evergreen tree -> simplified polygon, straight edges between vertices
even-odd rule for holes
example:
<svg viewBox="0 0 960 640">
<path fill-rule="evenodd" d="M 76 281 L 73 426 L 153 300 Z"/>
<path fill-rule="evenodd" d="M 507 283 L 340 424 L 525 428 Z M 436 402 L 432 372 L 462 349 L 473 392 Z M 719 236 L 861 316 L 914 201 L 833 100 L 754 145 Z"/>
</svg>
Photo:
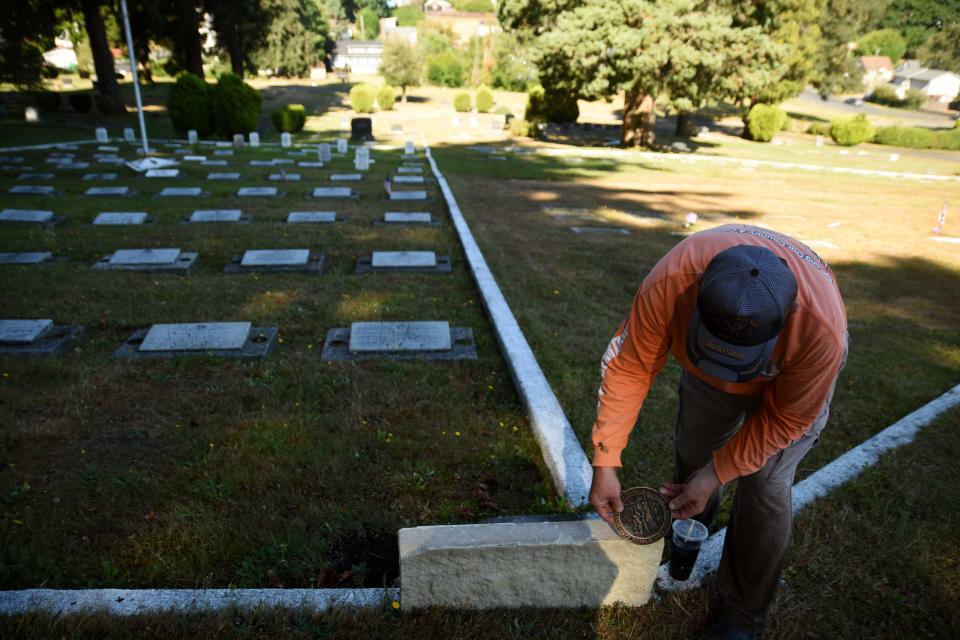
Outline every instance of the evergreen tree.
<svg viewBox="0 0 960 640">
<path fill-rule="evenodd" d="M 207 6 L 213 17 L 213 25 L 216 32 L 218 46 L 229 55 L 232 73 L 243 78 L 245 68 L 252 65 L 252 57 L 255 51 L 262 47 L 271 26 L 273 15 L 272 7 L 262 0 L 207 0 Z"/>
<path fill-rule="evenodd" d="M 272 0 L 271 11 L 272 19 L 262 47 L 254 55 L 254 60 L 258 68 L 270 68 L 275 75 L 287 77 L 306 77 L 311 67 L 325 60 L 327 50 L 332 47 L 332 41 L 325 18 L 315 2 L 305 0 Z"/>
<path fill-rule="evenodd" d="M 856 90 L 862 87 L 856 56 L 851 46 L 857 39 L 859 35 L 866 32 L 880 21 L 886 8 L 886 2 L 865 3 L 860 0 L 827 0 L 826 5 L 820 16 L 820 27 L 822 35 L 820 51 L 816 58 L 816 69 L 812 80 L 822 97 Z"/>
<path fill-rule="evenodd" d="M 17 9 L 4 11 L 0 23 L 0 82 L 13 84 L 25 88 L 34 88 L 40 86 L 41 72 L 44 63 L 42 53 L 52 42 L 52 28 L 55 22 L 54 8 L 50 3 L 39 0 L 28 0 L 19 4 Z"/>
<path fill-rule="evenodd" d="M 927 42 L 919 49 L 917 57 L 923 64 L 932 68 L 950 71 L 960 74 L 960 23 L 954 23 L 933 34 Z"/>
</svg>

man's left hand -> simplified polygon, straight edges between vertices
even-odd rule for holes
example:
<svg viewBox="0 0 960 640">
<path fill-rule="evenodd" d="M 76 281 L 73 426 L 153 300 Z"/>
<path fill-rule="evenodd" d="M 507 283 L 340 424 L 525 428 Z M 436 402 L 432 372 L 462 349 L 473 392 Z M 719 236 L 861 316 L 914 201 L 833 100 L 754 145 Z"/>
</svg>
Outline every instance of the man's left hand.
<svg viewBox="0 0 960 640">
<path fill-rule="evenodd" d="M 684 484 L 681 492 L 668 503 L 675 520 L 690 518 L 702 513 L 714 491 L 722 484 L 718 481 L 712 461 L 705 466 L 695 471 Z"/>
</svg>

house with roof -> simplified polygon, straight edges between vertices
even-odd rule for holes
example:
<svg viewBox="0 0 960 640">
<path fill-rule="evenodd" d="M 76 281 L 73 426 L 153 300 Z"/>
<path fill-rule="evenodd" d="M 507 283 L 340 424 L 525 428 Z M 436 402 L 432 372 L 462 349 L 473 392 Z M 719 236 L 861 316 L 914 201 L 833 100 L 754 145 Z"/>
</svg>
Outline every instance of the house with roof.
<svg viewBox="0 0 960 640">
<path fill-rule="evenodd" d="M 378 72 L 382 58 L 383 42 L 379 41 L 351 40 L 339 40 L 336 44 L 333 63 L 333 67 L 338 70 L 348 70 L 354 73 L 367 74 L 374 74 Z"/>
<path fill-rule="evenodd" d="M 895 71 L 891 59 L 887 56 L 861 56 L 858 61 L 862 72 L 862 80 L 866 92 L 870 93 L 878 86 L 889 82 L 893 80 Z"/>
<path fill-rule="evenodd" d="M 914 61 L 908 61 L 896 68 L 892 82 L 900 99 L 905 98 L 907 91 L 912 90 L 921 91 L 927 95 L 929 100 L 943 104 L 947 104 L 956 99 L 960 91 L 960 75 L 952 72 L 927 68 Z"/>
</svg>

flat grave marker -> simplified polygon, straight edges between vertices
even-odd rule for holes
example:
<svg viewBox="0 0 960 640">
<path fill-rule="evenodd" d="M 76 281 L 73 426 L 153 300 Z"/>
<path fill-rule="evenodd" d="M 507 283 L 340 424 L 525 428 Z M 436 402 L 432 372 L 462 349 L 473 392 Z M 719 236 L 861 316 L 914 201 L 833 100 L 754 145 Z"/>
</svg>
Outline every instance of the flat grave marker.
<svg viewBox="0 0 960 640">
<path fill-rule="evenodd" d="M 304 168 L 322 168 L 326 165 L 324 162 L 316 161 L 301 161 L 297 163 L 297 167 Z"/>
<path fill-rule="evenodd" d="M 29 265 L 46 263 L 53 260 L 53 254 L 50 252 L 17 252 L 12 253 L 0 253 L 0 265 Z"/>
<path fill-rule="evenodd" d="M 391 191 L 389 197 L 390 200 L 395 201 L 420 201 L 427 200 L 427 195 L 426 191 Z"/>
<path fill-rule="evenodd" d="M 315 198 L 353 198 L 354 196 L 352 189 L 345 187 L 317 187 L 312 190 L 311 195 Z"/>
<path fill-rule="evenodd" d="M 115 152 L 119 152 L 119 147 L 115 146 L 109 146 L 103 145 L 105 146 L 98 146 L 97 149 L 98 151 L 107 152 L 113 152 L 113 154 L 103 157 L 116 157 Z M 94 157 L 99 157 L 95 155 Z"/>
<path fill-rule="evenodd" d="M 272 160 L 250 160 L 249 163 L 250 166 L 266 167 L 270 167 L 275 166 L 275 162 Z"/>
<path fill-rule="evenodd" d="M 144 177 L 149 178 L 175 178 L 180 175 L 180 171 L 178 169 L 164 168 L 159 169 L 149 169 L 145 172 Z"/>
<path fill-rule="evenodd" d="M 50 319 L 1 319 L 0 324 L 0 356 L 54 356 L 61 355 L 79 339 L 83 332 L 83 327 L 70 325 L 58 326 Z"/>
<path fill-rule="evenodd" d="M 97 215 L 91 224 L 98 225 L 137 225 L 146 223 L 149 215 L 145 212 L 102 212 Z"/>
<path fill-rule="evenodd" d="M 272 181 L 300 181 L 301 177 L 299 173 L 277 173 L 269 175 L 268 179 Z"/>
<path fill-rule="evenodd" d="M 45 173 L 23 173 L 18 176 L 16 180 L 49 180 L 55 178 L 55 174 L 47 172 Z"/>
<path fill-rule="evenodd" d="M 185 221 L 189 223 L 240 223 L 249 222 L 249 217 L 243 215 L 241 210 L 237 209 L 231 210 L 198 210 L 193 212 Z"/>
<path fill-rule="evenodd" d="M 207 175 L 207 180 L 239 180 L 241 176 L 239 172 L 214 172 Z"/>
<path fill-rule="evenodd" d="M 359 173 L 351 173 L 347 174 L 330 174 L 330 180 L 335 182 L 340 181 L 360 181 L 363 179 L 363 175 Z"/>
<path fill-rule="evenodd" d="M 137 271 L 154 273 L 159 272 L 169 272 L 189 275 L 195 266 L 198 256 L 197 252 L 185 252 L 177 248 L 160 248 L 158 249 L 127 249 L 119 250 L 105 256 L 91 267 L 96 270 L 114 270 Z"/>
<path fill-rule="evenodd" d="M 322 273 L 325 258 L 322 253 L 312 252 L 308 249 L 277 249 L 273 250 L 246 250 L 242 256 L 234 256 L 225 269 L 225 273 L 230 274 L 259 272 L 288 273 L 298 273 L 316 275 Z"/>
<path fill-rule="evenodd" d="M 0 343 L 11 344 L 25 344 L 33 342 L 51 330 L 54 325 L 53 320 L 47 319 L 25 320 L 0 320 Z"/>
<path fill-rule="evenodd" d="M 292 224 L 309 223 L 333 223 L 337 221 L 337 216 L 336 212 L 326 211 L 303 211 L 301 212 L 290 212 L 286 219 L 286 223 Z"/>
<path fill-rule="evenodd" d="M 238 190 L 236 194 L 239 197 L 276 197 L 281 195 L 276 187 L 243 187 Z"/>
<path fill-rule="evenodd" d="M 217 149 L 213 151 L 213 155 L 218 156 L 233 156 L 235 152 L 231 149 Z"/>
<path fill-rule="evenodd" d="M 569 228 L 573 233 L 584 234 L 608 234 L 631 235 L 631 233 L 627 228 L 608 226 L 591 226 L 587 227 L 579 226 L 574 226 Z"/>
<path fill-rule="evenodd" d="M 128 186 L 118 186 L 114 187 L 92 187 L 87 189 L 84 195 L 91 196 L 129 196 L 134 194 L 135 192 L 131 191 Z"/>
<path fill-rule="evenodd" d="M 228 166 L 229 163 L 225 160 L 206 160 L 200 163 L 201 166 L 210 167 L 223 167 Z"/>
<path fill-rule="evenodd" d="M 204 194 L 200 187 L 166 187 L 158 195 L 162 197 L 198 197 Z"/>
<path fill-rule="evenodd" d="M 82 178 L 82 180 L 87 181 L 95 181 L 99 180 L 106 181 L 113 181 L 117 179 L 118 175 L 117 173 L 86 173 Z"/>
<path fill-rule="evenodd" d="M 148 329 L 136 331 L 115 353 L 115 357 L 130 358 L 166 357 L 200 355 L 239 358 L 265 358 L 274 344 L 277 331 L 276 327 L 262 328 L 252 327 L 250 322 L 210 322 L 203 323 L 155 324 Z"/>
<path fill-rule="evenodd" d="M 55 219 L 52 211 L 34 210 L 4 209 L 0 214 L 0 222 L 21 222 L 28 223 L 47 224 L 53 222 Z"/>
<path fill-rule="evenodd" d="M 372 253 L 371 266 L 375 268 L 403 268 L 426 267 L 435 267 L 437 264 L 437 257 L 434 252 L 428 251 L 376 251 Z"/>
<path fill-rule="evenodd" d="M 392 178 L 392 182 L 399 184 L 425 184 L 425 178 L 421 175 L 397 175 Z"/>
<path fill-rule="evenodd" d="M 207 157 L 200 155 L 194 155 L 184 155 L 183 160 L 184 161 L 198 162 L 202 162 L 207 161 Z"/>
<path fill-rule="evenodd" d="M 348 327 L 330 329 L 327 335 L 321 357 L 325 360 L 363 360 L 376 358 L 398 360 L 422 359 L 427 360 L 446 360 L 477 359 L 476 349 L 471 330 L 467 328 L 451 328 L 446 321 L 416 321 L 412 322 L 357 322 Z"/>
<path fill-rule="evenodd" d="M 397 174 L 423 174 L 423 167 L 405 166 L 401 166 L 397 168 Z"/>
<path fill-rule="evenodd" d="M 429 224 L 433 222 L 430 212 L 385 212 L 382 223 L 399 224 Z"/>
<path fill-rule="evenodd" d="M 9 194 L 18 195 L 53 195 L 55 192 L 55 188 L 51 186 L 18 185 L 10 188 L 8 191 Z"/>
</svg>

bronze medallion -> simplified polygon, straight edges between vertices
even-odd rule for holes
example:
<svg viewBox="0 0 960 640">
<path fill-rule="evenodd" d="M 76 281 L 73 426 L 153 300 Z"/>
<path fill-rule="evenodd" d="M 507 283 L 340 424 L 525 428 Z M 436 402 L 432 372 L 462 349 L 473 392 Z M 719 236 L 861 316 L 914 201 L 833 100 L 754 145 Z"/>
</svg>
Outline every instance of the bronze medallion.
<svg viewBox="0 0 960 640">
<path fill-rule="evenodd" d="M 620 536 L 634 543 L 643 545 L 652 543 L 662 538 L 668 532 L 671 522 L 671 513 L 666 498 L 656 490 L 646 487 L 633 487 L 621 493 L 624 508 L 622 512 L 614 515 L 615 529 Z"/>
</svg>

